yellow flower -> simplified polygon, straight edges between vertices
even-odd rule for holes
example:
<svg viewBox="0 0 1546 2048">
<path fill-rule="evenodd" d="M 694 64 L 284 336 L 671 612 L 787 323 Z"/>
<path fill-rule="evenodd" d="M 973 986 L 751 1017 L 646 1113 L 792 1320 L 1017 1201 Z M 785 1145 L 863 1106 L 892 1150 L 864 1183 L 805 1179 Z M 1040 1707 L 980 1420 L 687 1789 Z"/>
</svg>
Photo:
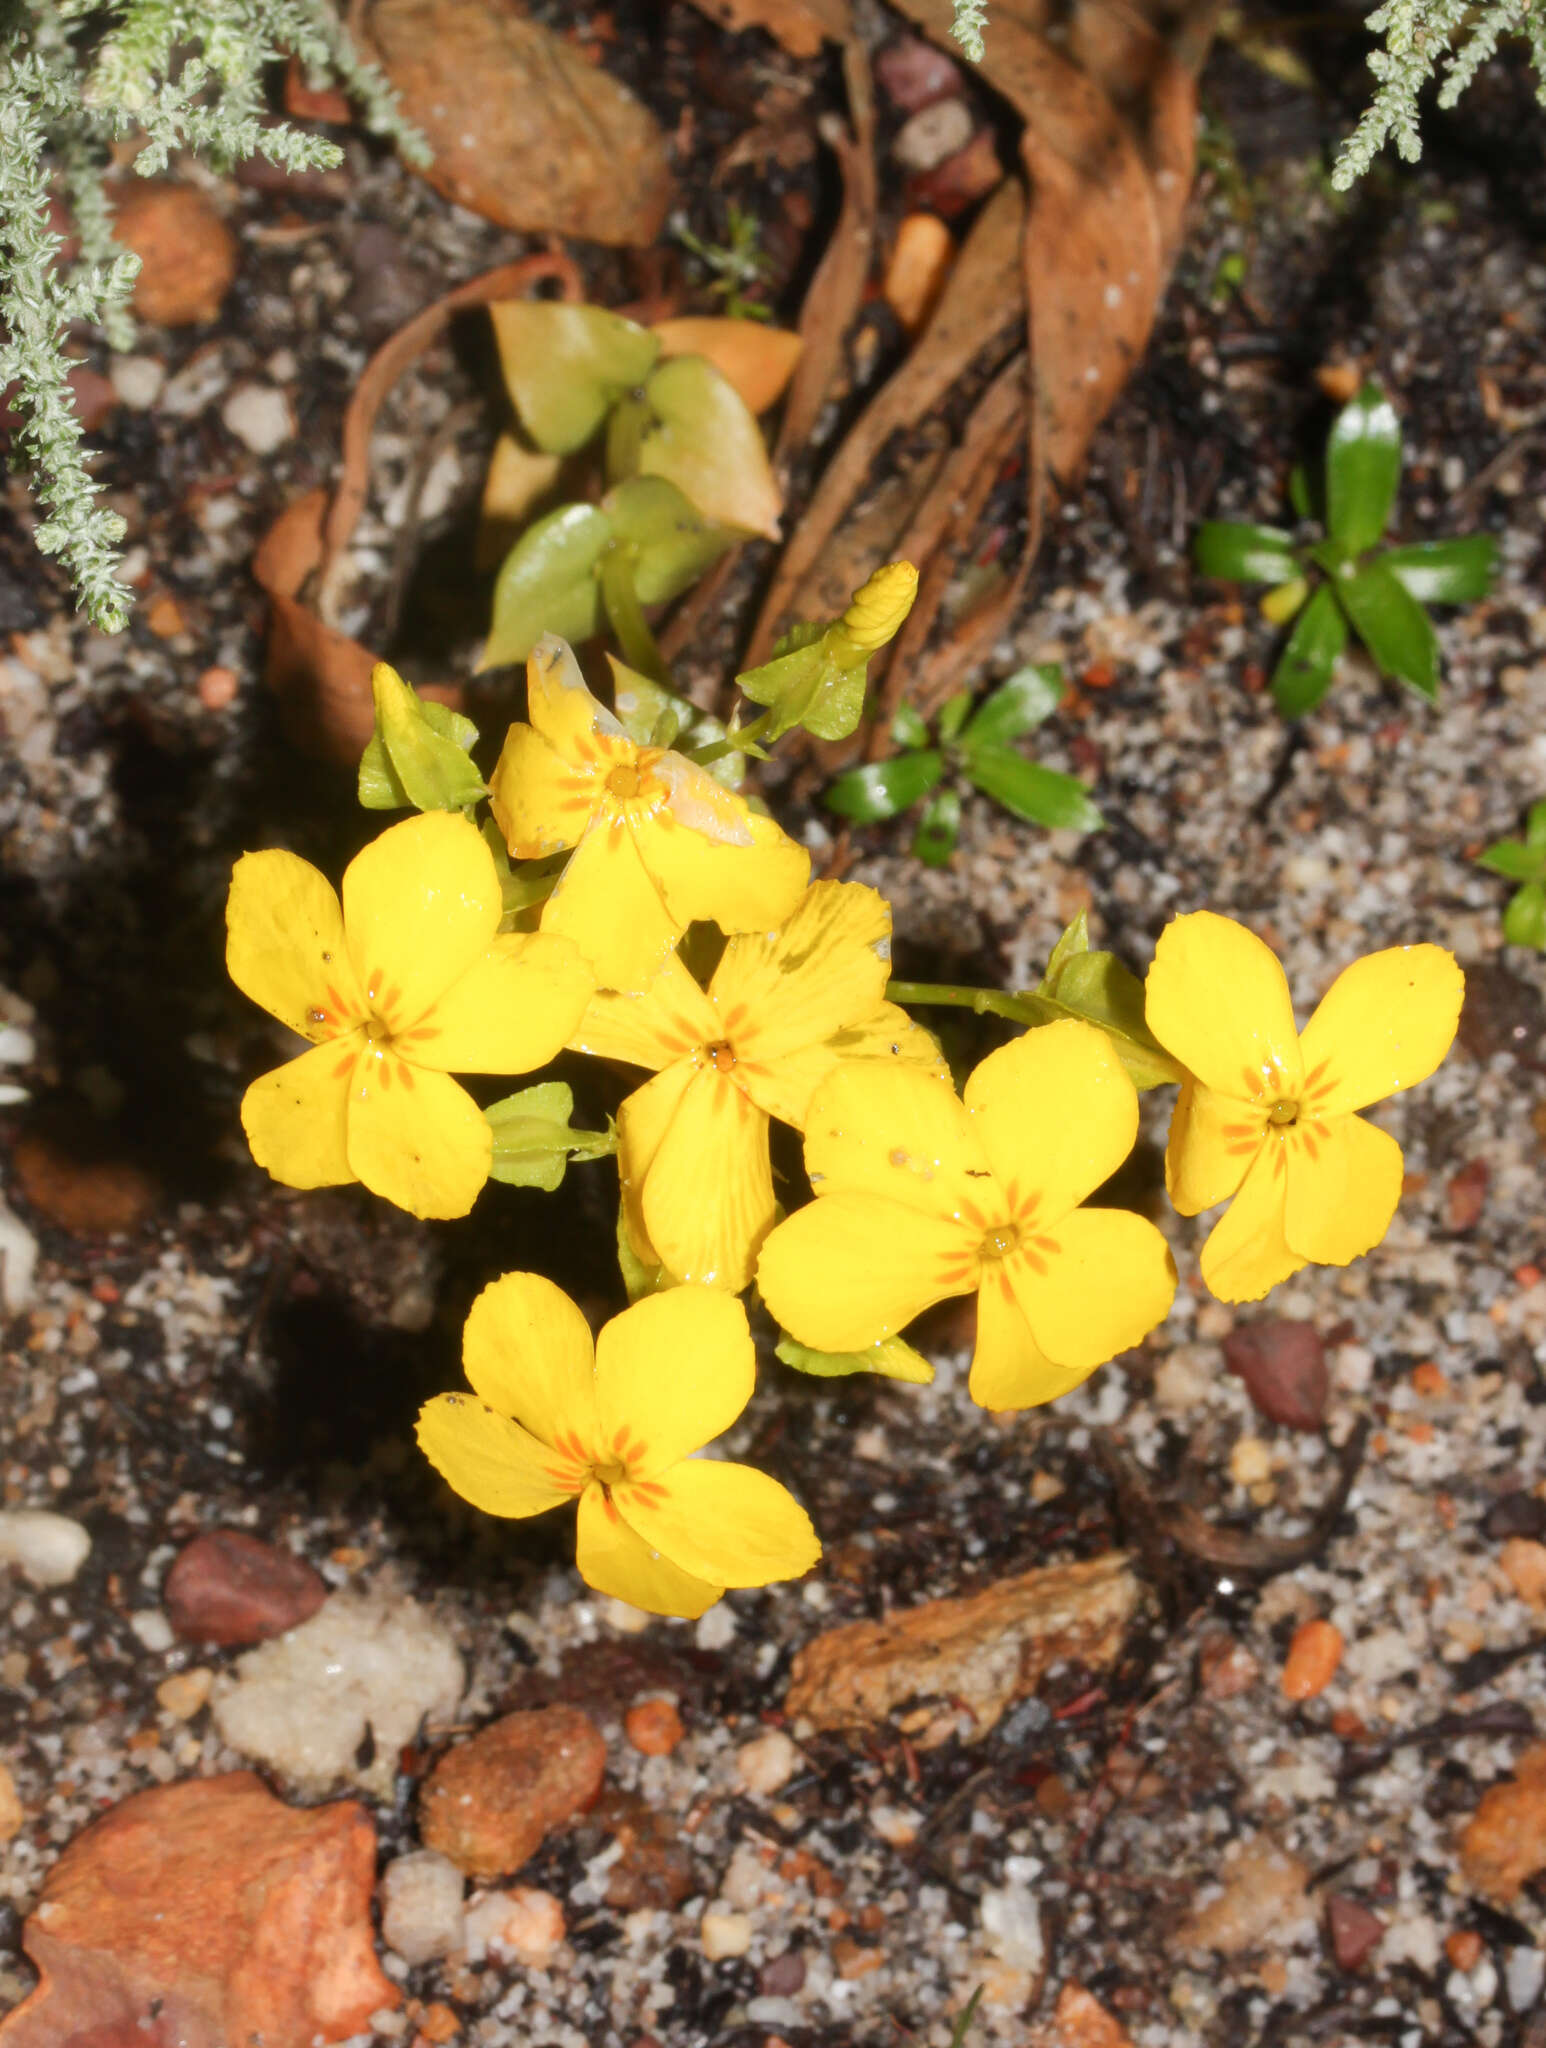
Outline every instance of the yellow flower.
<svg viewBox="0 0 1546 2048">
<path fill-rule="evenodd" d="M 891 914 L 884 897 L 861 885 L 821 881 L 808 889 L 780 931 L 732 938 L 706 991 L 674 956 L 644 995 L 597 994 L 572 1040 L 575 1049 L 657 1069 L 656 1076 L 626 1099 L 619 1114 L 620 1167 L 627 1224 L 637 1254 L 680 1278 L 739 1291 L 749 1283 L 758 1247 L 776 1216 L 768 1137 L 770 1117 L 803 1128 L 812 1091 L 841 1058 L 903 1059 L 942 1076 L 946 1071 L 933 1039 L 884 996 L 889 969 Z"/>
<path fill-rule="evenodd" d="M 575 852 L 543 910 L 541 929 L 571 937 L 592 964 L 601 986 L 634 991 L 646 988 L 691 920 L 711 920 L 728 932 L 770 929 L 787 916 L 809 879 L 809 853 L 698 766 L 673 751 L 636 744 L 587 688 L 567 643 L 546 635 L 527 661 L 529 724 L 512 724 L 490 785 L 493 812 L 513 856 L 532 859 L 573 847 Z"/>
<path fill-rule="evenodd" d="M 860 1350 L 888 1337 L 943 1297 L 977 1292 L 979 1321 L 969 1388 L 974 1399 L 994 1411 L 1034 1406 L 1068 1391 L 1163 1320 L 1174 1294 L 1175 1269 L 1161 1234 L 1145 1219 L 1121 1210 L 1080 1207 L 1128 1156 L 1138 1128 L 1137 1095 L 1104 1033 L 1082 1022 L 1065 1021 L 1031 1031 L 984 1059 L 967 1081 L 963 1103 L 945 1081 L 893 1063 L 840 1064 L 817 1090 L 809 1106 L 804 1157 L 817 1199 L 772 1231 L 761 1252 L 757 1281 L 771 1313 L 800 1342 L 828 1352 Z"/>
<path fill-rule="evenodd" d="M 646 1297 L 604 1326 L 594 1345 L 581 1311 L 556 1286 L 536 1274 L 513 1273 L 496 1280 L 475 1300 L 464 1330 L 464 1367 L 474 1395 L 442 1394 L 422 1408 L 417 1427 L 419 1446 L 456 1492 L 492 1516 L 526 1517 L 577 1499 L 577 1566 L 587 1584 L 650 1612 L 695 1617 L 715 1602 L 727 1586 L 756 1587 L 805 1573 L 820 1559 L 820 1545 L 806 1513 L 784 1487 L 755 1468 L 690 1455 L 732 1426 L 754 1391 L 754 1352 L 743 1307 L 732 1296 L 688 1286 Z"/>
<path fill-rule="evenodd" d="M 918 588 L 918 572 L 912 563 L 900 560 L 877 569 L 854 596 L 838 624 L 854 647 L 867 654 L 878 650 L 893 638 L 912 608 Z"/>
<path fill-rule="evenodd" d="M 1146 983 L 1146 1019 L 1157 1040 L 1188 1070 L 1172 1120 L 1166 1158 L 1167 1185 L 1176 1208 L 1188 1216 L 1235 1197 L 1203 1246 L 1200 1269 L 1210 1290 L 1223 1301 L 1254 1301 L 1308 1263 L 1344 1266 L 1382 1241 L 1399 1201 L 1404 1164 L 1397 1142 L 1354 1112 L 1428 1077 L 1444 1058 L 1456 1033 L 1464 978 L 1451 953 L 1431 944 L 1389 949 L 1356 961 L 1337 978 L 1300 1035 L 1283 970 L 1268 946 L 1242 925 L 1211 912 L 1176 918 L 1163 932 Z"/>
<path fill-rule="evenodd" d="M 306 1188 L 357 1181 L 421 1218 L 465 1215 L 488 1175 L 492 1142 L 489 1124 L 451 1072 L 522 1073 L 550 1061 L 571 1034 L 595 983 L 571 943 L 544 935 L 498 935 L 502 892 L 491 852 L 474 825 L 458 813 L 432 812 L 388 828 L 350 862 L 339 897 L 318 869 L 288 851 L 247 854 L 236 863 L 228 901 L 227 969 L 239 988 L 314 1047 L 250 1085 L 242 1104 L 242 1121 L 256 1162 L 285 1185 Z"/>
</svg>

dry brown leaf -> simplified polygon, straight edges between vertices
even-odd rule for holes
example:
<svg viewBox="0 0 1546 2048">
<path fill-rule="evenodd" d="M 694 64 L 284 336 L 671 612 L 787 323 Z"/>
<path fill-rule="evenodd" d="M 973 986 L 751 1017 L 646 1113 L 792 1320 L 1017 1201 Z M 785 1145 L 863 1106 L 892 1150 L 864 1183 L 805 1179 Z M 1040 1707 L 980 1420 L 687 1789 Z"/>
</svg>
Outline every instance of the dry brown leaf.
<svg viewBox="0 0 1546 2048">
<path fill-rule="evenodd" d="M 729 381 L 752 412 L 760 415 L 779 400 L 794 373 L 803 347 L 799 334 L 751 320 L 716 317 L 682 317 L 661 321 L 654 326 L 663 358 L 686 354 L 703 355 Z"/>
<path fill-rule="evenodd" d="M 491 455 L 482 495 L 474 565 L 480 570 L 488 570 L 502 560 L 555 485 L 563 467 L 563 457 L 526 446 L 511 433 L 499 435 Z"/>
<path fill-rule="evenodd" d="M 510 229 L 571 235 L 614 245 L 645 247 L 657 239 L 670 200 L 671 182 L 664 137 L 651 114 L 623 85 L 586 58 L 577 47 L 521 13 L 509 0 L 375 0 L 365 27 L 399 96 L 405 118 L 424 134 L 435 156 L 424 177 L 446 197 Z"/>
<path fill-rule="evenodd" d="M 754 27 L 766 30 L 793 56 L 805 59 L 819 56 L 824 41 L 846 42 L 853 35 L 849 0 L 693 0 L 700 10 L 734 34 Z"/>
</svg>

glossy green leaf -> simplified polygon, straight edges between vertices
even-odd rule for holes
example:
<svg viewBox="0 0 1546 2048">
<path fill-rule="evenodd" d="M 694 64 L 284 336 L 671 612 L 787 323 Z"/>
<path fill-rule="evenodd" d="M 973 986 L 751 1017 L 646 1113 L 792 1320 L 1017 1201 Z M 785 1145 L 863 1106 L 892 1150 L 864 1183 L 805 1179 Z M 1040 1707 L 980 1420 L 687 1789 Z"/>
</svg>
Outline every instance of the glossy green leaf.
<svg viewBox="0 0 1546 2048">
<path fill-rule="evenodd" d="M 1081 909 L 1060 936 L 1049 958 L 1041 989 L 1050 994 L 1055 994 L 1058 979 L 1070 960 L 1089 952 L 1088 913 Z"/>
<path fill-rule="evenodd" d="M 1527 813 L 1525 835 L 1526 843 L 1533 847 L 1546 849 L 1546 798 L 1535 803 Z"/>
<path fill-rule="evenodd" d="M 948 746 L 959 735 L 970 714 L 973 700 L 970 691 L 961 691 L 952 696 L 940 709 L 937 720 L 938 733 L 941 743 Z"/>
<path fill-rule="evenodd" d="M 615 713 L 629 736 L 639 745 L 673 748 L 689 753 L 712 747 L 725 738 L 726 725 L 662 683 L 643 675 L 609 654 L 613 678 Z M 708 764 L 708 772 L 730 789 L 739 789 L 746 773 L 746 756 L 732 749 Z"/>
<path fill-rule="evenodd" d="M 1099 831 L 1105 822 L 1081 781 L 1026 759 L 1009 747 L 976 742 L 970 732 L 961 749 L 960 766 L 973 785 L 1022 819 L 1052 829 L 1071 829 L 1083 832 Z"/>
<path fill-rule="evenodd" d="M 373 809 L 417 808 L 421 811 L 464 809 L 488 792 L 469 755 L 478 738 L 477 726 L 445 705 L 421 698 L 388 664 L 379 663 L 372 673 L 376 728 L 361 757 L 357 785 L 360 804 Z"/>
<path fill-rule="evenodd" d="M 1329 436 L 1326 455 L 1327 525 L 1330 535 L 1354 555 L 1359 554 L 1379 541 L 1389 521 L 1400 473 L 1402 452 L 1400 424 L 1394 408 L 1377 385 L 1369 383 L 1339 412 Z"/>
<path fill-rule="evenodd" d="M 1490 845 L 1476 858 L 1476 865 L 1511 880 L 1525 882 L 1546 878 L 1546 847 L 1536 846 L 1517 840 L 1503 840 Z"/>
<path fill-rule="evenodd" d="M 662 603 L 688 589 L 735 542 L 735 535 L 705 519 L 674 484 L 661 477 L 639 475 L 616 486 L 603 498 L 601 508 L 610 519 L 616 537 L 636 550 L 634 581 L 639 601 L 647 606 Z"/>
<path fill-rule="evenodd" d="M 1412 598 L 1422 603 L 1462 604 L 1476 601 L 1489 594 L 1498 568 L 1497 544 L 1491 535 L 1477 534 L 1452 539 L 1413 544 L 1386 551 L 1379 558 Z"/>
<path fill-rule="evenodd" d="M 1078 919 L 1055 950 L 1045 978 L 1033 995 L 1045 1013 L 1040 1022 L 1075 1016 L 1105 1031 L 1135 1086 L 1141 1090 L 1184 1079 L 1181 1068 L 1156 1042 L 1146 1023 L 1143 982 L 1112 953 L 1085 949 L 1063 951 L 1065 941 L 1087 936 Z"/>
<path fill-rule="evenodd" d="M 1004 743 L 1017 738 L 1043 723 L 1065 698 L 1067 687 L 1060 665 L 1050 663 L 1021 667 L 985 699 L 965 729 L 964 740 L 969 746 Z"/>
<path fill-rule="evenodd" d="M 553 1191 L 561 1184 L 569 1160 L 605 1157 L 616 1152 L 616 1132 L 576 1130 L 570 1124 L 573 1108 L 572 1090 L 564 1083 L 551 1082 L 534 1085 L 489 1106 L 484 1113 L 493 1137 L 490 1177 L 506 1184 Z"/>
<path fill-rule="evenodd" d="M 900 1337 L 889 1338 L 864 1351 L 833 1354 L 817 1351 L 800 1344 L 784 1332 L 775 1346 L 775 1354 L 779 1360 L 796 1371 L 815 1377 L 837 1377 L 868 1372 L 915 1384 L 930 1384 L 934 1377 L 933 1366 Z"/>
<path fill-rule="evenodd" d="M 1546 950 L 1546 883 L 1532 882 L 1516 892 L 1505 910 L 1503 921 L 1503 935 L 1508 944 Z"/>
<path fill-rule="evenodd" d="M 860 823 L 883 821 L 910 807 L 937 785 L 943 772 L 943 758 L 936 749 L 897 755 L 888 760 L 851 769 L 837 776 L 824 793 L 825 806 L 842 816 Z"/>
<path fill-rule="evenodd" d="M 770 743 L 798 725 L 824 740 L 839 740 L 854 732 L 862 715 L 867 681 L 867 656 L 854 660 L 852 644 L 839 627 L 824 628 L 815 640 L 778 655 L 764 665 L 736 676 L 739 688 L 752 701 L 777 711 L 761 738 Z"/>
<path fill-rule="evenodd" d="M 1305 715 L 1317 706 L 1326 693 L 1348 638 L 1347 620 L 1336 601 L 1329 583 L 1322 583 L 1300 614 L 1272 676 L 1272 692 L 1283 715 L 1294 719 Z"/>
<path fill-rule="evenodd" d="M 480 669 L 525 660 L 542 634 L 551 632 L 575 644 L 588 639 L 602 628 L 602 606 L 597 571 L 602 555 L 614 536 L 611 520 L 598 507 L 573 503 L 556 509 L 529 527 L 506 558 L 496 578 L 491 626 Z"/>
<path fill-rule="evenodd" d="M 1318 516 L 1314 493 L 1309 473 L 1304 464 L 1296 463 L 1290 470 L 1288 481 L 1288 493 L 1290 504 L 1298 520 L 1307 521 Z"/>
<path fill-rule="evenodd" d="M 1298 555 L 1291 535 L 1273 527 L 1222 521 L 1205 521 L 1200 525 L 1193 544 L 1193 560 L 1200 573 L 1221 580 L 1278 584 L 1292 581 L 1299 573 Z"/>
<path fill-rule="evenodd" d="M 934 868 L 942 868 L 948 865 L 958 843 L 962 809 L 960 796 L 954 788 L 946 786 L 939 789 L 928 802 L 914 835 L 911 852 L 922 864 Z"/>
<path fill-rule="evenodd" d="M 1436 697 L 1439 679 L 1439 650 L 1432 624 L 1422 606 L 1413 598 L 1383 561 L 1377 559 L 1335 583 L 1337 595 L 1356 633 L 1382 673 L 1401 679 L 1430 701 Z"/>
<path fill-rule="evenodd" d="M 756 419 L 731 383 L 705 358 L 687 355 L 668 359 L 651 372 L 642 390 L 650 421 L 644 423 L 630 407 L 621 411 L 608 436 L 608 476 L 615 482 L 632 473 L 660 476 L 675 485 L 706 520 L 737 531 L 778 539 L 782 499 Z"/>
<path fill-rule="evenodd" d="M 891 722 L 890 736 L 897 745 L 914 750 L 928 746 L 929 736 L 927 723 L 912 704 L 904 699 L 897 707 Z"/>
<path fill-rule="evenodd" d="M 518 300 L 490 307 L 504 379 L 524 428 L 539 448 L 550 453 L 566 453 L 583 445 L 599 428 L 608 411 L 622 395 L 645 381 L 660 352 L 656 335 L 615 313 L 597 307 L 539 300 Z"/>
</svg>

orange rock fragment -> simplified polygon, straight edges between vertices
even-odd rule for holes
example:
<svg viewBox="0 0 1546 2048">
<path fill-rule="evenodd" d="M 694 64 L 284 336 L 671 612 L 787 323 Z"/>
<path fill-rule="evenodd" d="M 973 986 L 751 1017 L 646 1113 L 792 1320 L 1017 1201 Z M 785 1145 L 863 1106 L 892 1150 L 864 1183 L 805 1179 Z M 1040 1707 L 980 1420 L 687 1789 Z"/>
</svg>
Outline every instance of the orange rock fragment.
<svg viewBox="0 0 1546 2048">
<path fill-rule="evenodd" d="M 1414 1368 L 1411 1375 L 1411 1384 L 1415 1392 L 1426 1398 L 1444 1398 L 1450 1391 L 1449 1380 L 1434 1361 L 1425 1361 Z"/>
<path fill-rule="evenodd" d="M 1475 1930 L 1463 1929 L 1452 1932 L 1445 1940 L 1444 1947 L 1446 1956 L 1452 1967 L 1462 1972 L 1469 1973 L 1481 1958 L 1484 1948 L 1483 1938 Z"/>
<path fill-rule="evenodd" d="M 955 259 L 955 243 L 948 226 L 934 214 L 912 213 L 902 220 L 883 280 L 882 293 L 909 335 L 921 329 L 935 306 Z"/>
<path fill-rule="evenodd" d="M 254 1772 L 240 1772 L 147 1790 L 128 1798 L 80 1834 L 55 1864 L 23 1935 L 24 1947 L 42 1975 L 38 1987 L 0 2026 L 3 2048 L 54 2048 L 71 2039 L 103 2040 L 155 2018 L 143 2038 L 199 2048 L 260 2039 L 266 2048 L 307 2048 L 362 2032 L 373 2012 L 400 2004 L 401 1993 L 377 1964 L 370 1915 L 375 1879 L 375 1831 L 363 1807 L 351 1801 L 300 1811 L 274 1798 Z"/>
<path fill-rule="evenodd" d="M 1333 1624 L 1323 1619 L 1312 1619 L 1301 1624 L 1293 1636 L 1280 1679 L 1280 1689 L 1287 1699 L 1300 1703 L 1322 1693 L 1339 1668 L 1344 1649 L 1344 1637 Z"/>
<path fill-rule="evenodd" d="M 666 1699 L 652 1699 L 641 1702 L 629 1710 L 624 1721 L 625 1736 L 633 1748 L 642 1755 L 657 1756 L 670 1754 L 681 1742 L 685 1732 L 681 1717 L 674 1703 Z"/>
<path fill-rule="evenodd" d="M 1499 1555 L 1500 1568 L 1517 1596 L 1537 1611 L 1546 1611 L 1546 1543 L 1523 1537 L 1513 1537 L 1504 1543 Z"/>
<path fill-rule="evenodd" d="M 1062 1988 L 1050 2022 L 1036 2034 L 1037 2048 L 1133 2048 L 1131 2037 L 1111 2013 L 1107 2011 L 1091 1993 L 1076 1983 L 1067 1983 Z"/>
<path fill-rule="evenodd" d="M 1514 1902 L 1529 1879 L 1546 1866 L 1546 1744 L 1538 1744 L 1525 1751 L 1516 1764 L 1514 1778 L 1489 1788 L 1460 1837 L 1459 1851 L 1463 1874 L 1473 1889 L 1504 1905 Z"/>
<path fill-rule="evenodd" d="M 115 191 L 115 239 L 141 257 L 141 269 L 133 290 L 133 310 L 148 322 L 170 326 L 192 325 L 214 320 L 237 271 L 237 245 L 215 206 L 196 189 L 165 181 L 131 178 Z"/>
</svg>

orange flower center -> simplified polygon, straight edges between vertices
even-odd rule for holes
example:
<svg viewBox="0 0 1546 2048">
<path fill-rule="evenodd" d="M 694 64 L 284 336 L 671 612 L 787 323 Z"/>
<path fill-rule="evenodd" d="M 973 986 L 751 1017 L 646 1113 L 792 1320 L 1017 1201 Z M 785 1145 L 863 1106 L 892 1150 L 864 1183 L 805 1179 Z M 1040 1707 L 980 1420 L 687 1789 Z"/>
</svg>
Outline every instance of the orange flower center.
<svg viewBox="0 0 1546 2048">
<path fill-rule="evenodd" d="M 1019 1240 L 1019 1233 L 1013 1225 L 1002 1225 L 991 1230 L 984 1236 L 979 1247 L 979 1258 L 985 1262 L 998 1261 L 1007 1258 L 1016 1250 Z"/>
<path fill-rule="evenodd" d="M 737 1063 L 737 1057 L 729 1041 L 721 1041 L 705 1047 L 705 1051 L 708 1063 L 718 1072 L 726 1074 L 732 1072 Z"/>
<path fill-rule="evenodd" d="M 1280 1098 L 1271 1103 L 1268 1112 L 1268 1121 L 1270 1125 L 1282 1127 L 1294 1125 L 1298 1119 L 1301 1107 L 1296 1101 Z"/>
<path fill-rule="evenodd" d="M 620 800 L 627 801 L 639 797 L 641 787 L 641 779 L 637 766 L 619 766 L 610 771 L 607 777 L 607 787 L 609 792 Z"/>
</svg>

